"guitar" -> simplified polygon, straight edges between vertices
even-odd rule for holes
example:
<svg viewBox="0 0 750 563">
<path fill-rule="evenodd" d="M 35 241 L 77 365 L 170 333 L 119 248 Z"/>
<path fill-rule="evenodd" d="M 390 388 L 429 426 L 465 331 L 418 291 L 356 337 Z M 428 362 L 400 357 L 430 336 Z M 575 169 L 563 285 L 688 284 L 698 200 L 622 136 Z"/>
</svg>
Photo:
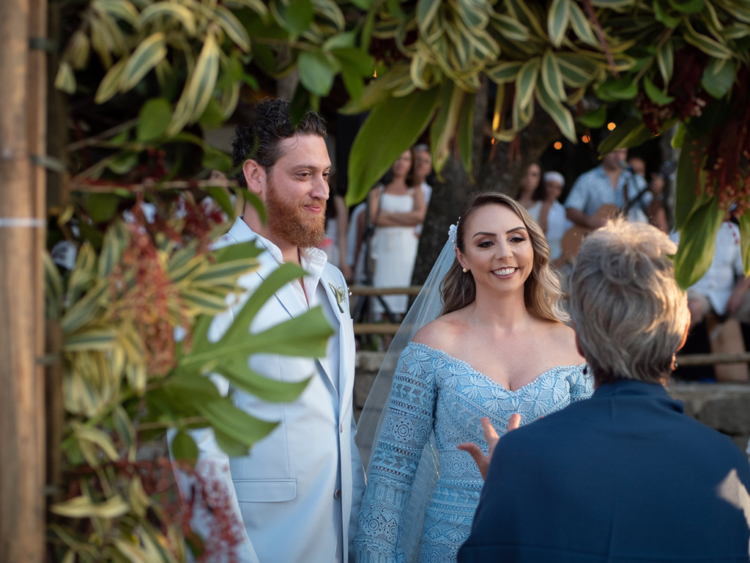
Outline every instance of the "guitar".
<svg viewBox="0 0 750 563">
<path fill-rule="evenodd" d="M 565 257 L 566 261 L 571 261 L 578 253 L 585 237 L 587 235 L 595 229 L 578 225 L 575 225 L 568 229 L 561 240 L 562 255 Z M 593 216 L 594 218 L 612 219 L 620 213 L 618 207 L 612 204 L 606 204 L 601 206 Z"/>
</svg>

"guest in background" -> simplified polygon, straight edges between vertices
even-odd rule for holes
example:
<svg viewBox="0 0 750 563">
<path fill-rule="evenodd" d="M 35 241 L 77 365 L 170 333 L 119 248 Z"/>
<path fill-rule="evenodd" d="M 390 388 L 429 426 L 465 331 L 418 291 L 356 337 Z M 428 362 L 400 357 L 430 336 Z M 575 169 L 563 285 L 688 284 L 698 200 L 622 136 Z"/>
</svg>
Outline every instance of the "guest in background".
<svg viewBox="0 0 750 563">
<path fill-rule="evenodd" d="M 483 420 L 487 440 L 494 451 L 468 540 L 461 546 L 458 563 L 522 562 L 527 563 L 748 562 L 748 492 L 750 469 L 747 460 L 731 439 L 685 415 L 681 401 L 672 400 L 663 386 L 675 368 L 675 355 L 685 342 L 690 317 L 685 296 L 675 281 L 672 259 L 677 247 L 654 227 L 620 220 L 590 234 L 584 241 L 571 273 L 571 314 L 575 327 L 577 348 L 586 359 L 596 386 L 593 396 L 498 438 L 492 435 L 490 421 Z M 476 447 L 474 458 L 484 467 L 486 458 Z"/>
<path fill-rule="evenodd" d="M 617 149 L 601 157 L 601 165 L 583 174 L 576 180 L 565 203 L 567 218 L 578 225 L 592 229 L 596 229 L 607 223 L 608 219 L 596 214 L 604 204 L 613 205 L 627 216 L 629 220 L 637 222 L 647 222 L 646 212 L 653 196 L 646 189 L 646 181 L 629 170 L 625 161 L 627 149 Z"/>
<path fill-rule="evenodd" d="M 325 237 L 321 248 L 326 252 L 329 263 L 339 268 L 347 281 L 352 280 L 353 274 L 352 269 L 349 265 L 347 257 L 349 220 L 347 208 L 343 197 L 337 194 L 331 197 L 332 201 L 326 210 L 326 224 Z M 334 181 L 330 184 L 336 185 Z"/>
<path fill-rule="evenodd" d="M 535 204 L 534 195 L 541 183 L 542 173 L 542 169 L 538 163 L 532 163 L 528 168 L 521 182 L 518 195 L 516 199 L 525 209 L 529 209 Z"/>
<path fill-rule="evenodd" d="M 566 217 L 566 212 L 564 207 L 558 200 L 565 184 L 565 178 L 558 172 L 552 171 L 544 173 L 544 178 L 534 194 L 535 205 L 528 209 L 529 213 L 540 226 L 544 232 L 551 252 L 551 261 L 554 267 L 560 267 L 564 261 L 562 255 L 561 240 L 566 231 L 574 225 Z"/>
<path fill-rule="evenodd" d="M 369 195 L 370 222 L 375 228 L 371 241 L 370 257 L 373 263 L 373 286 L 382 288 L 391 287 L 405 287 L 410 285 L 419 240 L 414 234 L 414 228 L 424 220 L 426 210 L 423 192 L 420 188 L 412 188 L 410 174 L 412 163 L 412 151 L 406 150 L 393 165 L 390 172 L 390 179 L 385 185 L 377 186 Z M 395 315 L 403 315 L 406 311 L 408 303 L 408 295 L 392 295 L 383 297 L 390 312 Z M 384 310 L 379 300 L 374 300 L 374 312 L 381 315 Z"/>
<path fill-rule="evenodd" d="M 646 166 L 645 161 L 641 158 L 636 156 L 632 156 L 628 158 L 627 163 L 631 169 L 634 174 L 644 179 L 645 181 L 646 175 Z"/>
<path fill-rule="evenodd" d="M 688 289 L 688 304 L 691 314 L 691 329 L 705 319 L 711 349 L 713 353 L 739 354 L 746 350 L 740 322 L 750 322 L 750 277 L 744 278 L 739 226 L 726 220 L 720 227 L 716 236 L 714 257 L 708 270 L 699 280 Z M 747 363 L 718 364 L 713 367 L 718 381 L 747 381 L 749 377 Z M 680 233 L 674 233 L 671 238 L 679 244 Z"/>
<path fill-rule="evenodd" d="M 649 185 L 649 189 L 652 195 L 652 200 L 648 205 L 647 213 L 650 223 L 665 233 L 669 234 L 669 228 L 666 211 L 664 203 L 664 197 L 665 177 L 660 173 L 652 173 Z"/>
<path fill-rule="evenodd" d="M 427 144 L 420 144 L 413 147 L 412 151 L 413 161 L 413 177 L 412 181 L 413 185 L 421 187 L 423 193 L 425 204 L 425 209 L 428 208 L 433 188 L 426 181 L 428 177 L 433 171 L 432 164 L 432 158 Z M 416 236 L 420 236 L 422 231 L 422 225 L 421 223 L 415 227 Z"/>
</svg>

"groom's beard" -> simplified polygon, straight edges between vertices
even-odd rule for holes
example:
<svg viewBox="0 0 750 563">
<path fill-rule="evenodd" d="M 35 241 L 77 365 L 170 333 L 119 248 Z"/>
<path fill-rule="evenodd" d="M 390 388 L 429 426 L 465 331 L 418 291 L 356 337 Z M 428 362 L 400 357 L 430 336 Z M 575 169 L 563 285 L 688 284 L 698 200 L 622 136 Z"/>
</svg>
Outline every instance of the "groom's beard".
<svg viewBox="0 0 750 563">
<path fill-rule="evenodd" d="M 289 201 L 282 196 L 269 179 L 266 203 L 269 229 L 273 234 L 290 244 L 302 248 L 318 247 L 322 242 L 325 234 L 325 220 L 326 200 L 311 198 L 300 201 Z M 322 207 L 320 215 L 312 215 L 304 209 L 305 205 L 316 205 Z"/>
</svg>

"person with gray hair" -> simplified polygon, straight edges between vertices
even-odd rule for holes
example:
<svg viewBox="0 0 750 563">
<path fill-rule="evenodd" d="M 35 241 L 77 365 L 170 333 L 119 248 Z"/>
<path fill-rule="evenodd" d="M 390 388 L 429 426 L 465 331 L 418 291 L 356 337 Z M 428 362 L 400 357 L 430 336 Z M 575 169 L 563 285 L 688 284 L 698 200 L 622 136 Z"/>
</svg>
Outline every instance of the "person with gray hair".
<svg viewBox="0 0 750 563">
<path fill-rule="evenodd" d="M 470 536 L 459 552 L 458 563 L 511 562 L 599 563 L 749 561 L 750 465 L 731 440 L 685 415 L 681 403 L 671 399 L 663 387 L 675 366 L 675 355 L 684 343 L 690 319 L 686 297 L 675 281 L 671 256 L 677 250 L 673 243 L 653 226 L 619 221 L 611 222 L 585 239 L 571 274 L 570 312 L 575 324 L 577 346 L 592 370 L 596 388 L 591 400 L 582 401 L 518 429 L 499 440 L 486 419 L 483 424 L 490 449 L 489 456 L 475 455 L 479 467 L 491 460 Z"/>
</svg>

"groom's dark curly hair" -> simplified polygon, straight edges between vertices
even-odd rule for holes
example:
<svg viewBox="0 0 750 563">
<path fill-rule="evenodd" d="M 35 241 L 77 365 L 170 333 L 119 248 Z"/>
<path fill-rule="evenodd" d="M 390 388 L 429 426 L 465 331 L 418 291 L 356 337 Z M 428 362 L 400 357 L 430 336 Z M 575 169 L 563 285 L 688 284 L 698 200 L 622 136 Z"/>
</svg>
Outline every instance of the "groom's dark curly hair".
<svg viewBox="0 0 750 563">
<path fill-rule="evenodd" d="M 282 140 L 292 137 L 296 134 L 315 135 L 325 138 L 327 134 L 325 120 L 316 112 L 309 110 L 298 124 L 294 127 L 290 115 L 290 103 L 284 99 L 263 100 L 256 108 L 257 118 L 251 125 L 240 125 L 235 128 L 236 136 L 232 142 L 232 155 L 234 167 L 239 169 L 236 178 L 241 185 L 246 186 L 242 165 L 248 159 L 254 160 L 268 171 L 284 153 L 280 144 Z"/>
</svg>

